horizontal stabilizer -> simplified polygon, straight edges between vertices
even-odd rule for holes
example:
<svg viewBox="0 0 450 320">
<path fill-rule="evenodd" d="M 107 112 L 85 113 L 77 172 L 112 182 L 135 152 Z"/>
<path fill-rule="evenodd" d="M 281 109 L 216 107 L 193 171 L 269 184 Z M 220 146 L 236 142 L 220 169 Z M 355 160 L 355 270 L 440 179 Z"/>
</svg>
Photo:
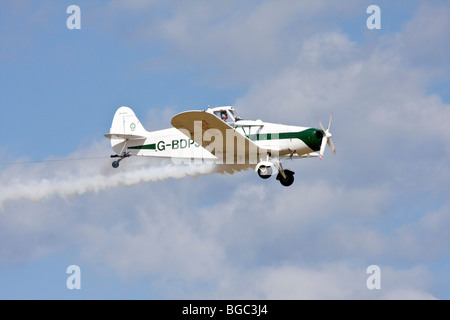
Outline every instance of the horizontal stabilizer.
<svg viewBox="0 0 450 320">
<path fill-rule="evenodd" d="M 135 140 L 139 140 L 146 139 L 147 137 L 139 135 L 126 134 L 114 133 L 110 133 L 112 134 L 107 134 L 103 135 L 107 138 L 112 139 L 120 139 Z"/>
</svg>

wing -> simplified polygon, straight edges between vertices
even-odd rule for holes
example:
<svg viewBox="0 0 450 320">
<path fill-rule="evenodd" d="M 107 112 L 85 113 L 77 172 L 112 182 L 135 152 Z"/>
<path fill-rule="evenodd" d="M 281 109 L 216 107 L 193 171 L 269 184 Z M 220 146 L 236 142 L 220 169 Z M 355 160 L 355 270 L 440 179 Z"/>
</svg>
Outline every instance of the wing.
<svg viewBox="0 0 450 320">
<path fill-rule="evenodd" d="M 176 115 L 172 119 L 171 124 L 192 140 L 203 147 L 217 158 L 227 164 L 240 164 L 257 163 L 259 159 L 259 155 L 265 155 L 267 151 L 260 148 L 246 137 L 238 132 L 226 123 L 214 115 L 204 111 L 188 111 Z"/>
</svg>

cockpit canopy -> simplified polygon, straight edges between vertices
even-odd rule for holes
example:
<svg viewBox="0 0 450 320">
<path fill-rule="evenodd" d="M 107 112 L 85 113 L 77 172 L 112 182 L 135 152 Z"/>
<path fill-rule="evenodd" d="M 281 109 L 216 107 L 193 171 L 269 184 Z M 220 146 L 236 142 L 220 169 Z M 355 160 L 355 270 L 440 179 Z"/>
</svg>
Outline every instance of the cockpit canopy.
<svg viewBox="0 0 450 320">
<path fill-rule="evenodd" d="M 233 107 L 229 106 L 225 106 L 227 107 L 223 107 L 209 108 L 207 111 L 216 115 L 216 116 L 224 121 L 229 124 L 232 124 L 241 119 L 235 112 Z"/>
</svg>

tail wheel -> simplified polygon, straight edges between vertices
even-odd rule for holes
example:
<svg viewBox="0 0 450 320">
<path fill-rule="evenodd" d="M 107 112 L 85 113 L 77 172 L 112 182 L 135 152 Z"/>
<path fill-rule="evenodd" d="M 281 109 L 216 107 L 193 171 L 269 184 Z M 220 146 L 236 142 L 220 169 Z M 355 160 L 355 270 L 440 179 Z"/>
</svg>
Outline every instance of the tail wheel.
<svg viewBox="0 0 450 320">
<path fill-rule="evenodd" d="M 125 152 L 127 153 L 120 153 L 123 155 L 111 155 L 111 158 L 120 158 L 117 160 L 112 162 L 112 167 L 114 168 L 118 168 L 121 161 L 126 158 L 131 156 L 129 152 Z"/>
<path fill-rule="evenodd" d="M 272 174 L 272 168 L 269 166 L 260 166 L 258 169 L 258 175 L 263 179 L 269 179 Z"/>
</svg>

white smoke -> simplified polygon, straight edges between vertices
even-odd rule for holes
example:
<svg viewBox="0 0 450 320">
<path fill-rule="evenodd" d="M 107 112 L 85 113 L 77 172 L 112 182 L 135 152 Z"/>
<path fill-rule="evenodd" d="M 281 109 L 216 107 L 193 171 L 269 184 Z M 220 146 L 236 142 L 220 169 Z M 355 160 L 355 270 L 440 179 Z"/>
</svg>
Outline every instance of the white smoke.
<svg viewBox="0 0 450 320">
<path fill-rule="evenodd" d="M 2 210 L 6 202 L 10 201 L 27 200 L 38 201 L 58 196 L 63 198 L 92 192 L 96 193 L 111 188 L 119 186 L 130 186 L 145 182 L 155 182 L 171 178 L 178 179 L 189 176 L 194 177 L 200 175 L 218 172 L 223 173 L 233 173 L 236 169 L 230 170 L 222 166 L 211 164 L 174 164 L 169 160 L 128 158 L 124 160 L 118 169 L 112 169 L 110 160 L 104 160 L 92 162 L 86 161 L 71 161 L 67 158 L 57 162 L 49 161 L 44 163 L 17 167 L 11 167 L 1 172 L 0 177 L 4 182 L 0 187 L 0 210 Z M 247 168 L 238 168 L 242 170 Z"/>
</svg>

